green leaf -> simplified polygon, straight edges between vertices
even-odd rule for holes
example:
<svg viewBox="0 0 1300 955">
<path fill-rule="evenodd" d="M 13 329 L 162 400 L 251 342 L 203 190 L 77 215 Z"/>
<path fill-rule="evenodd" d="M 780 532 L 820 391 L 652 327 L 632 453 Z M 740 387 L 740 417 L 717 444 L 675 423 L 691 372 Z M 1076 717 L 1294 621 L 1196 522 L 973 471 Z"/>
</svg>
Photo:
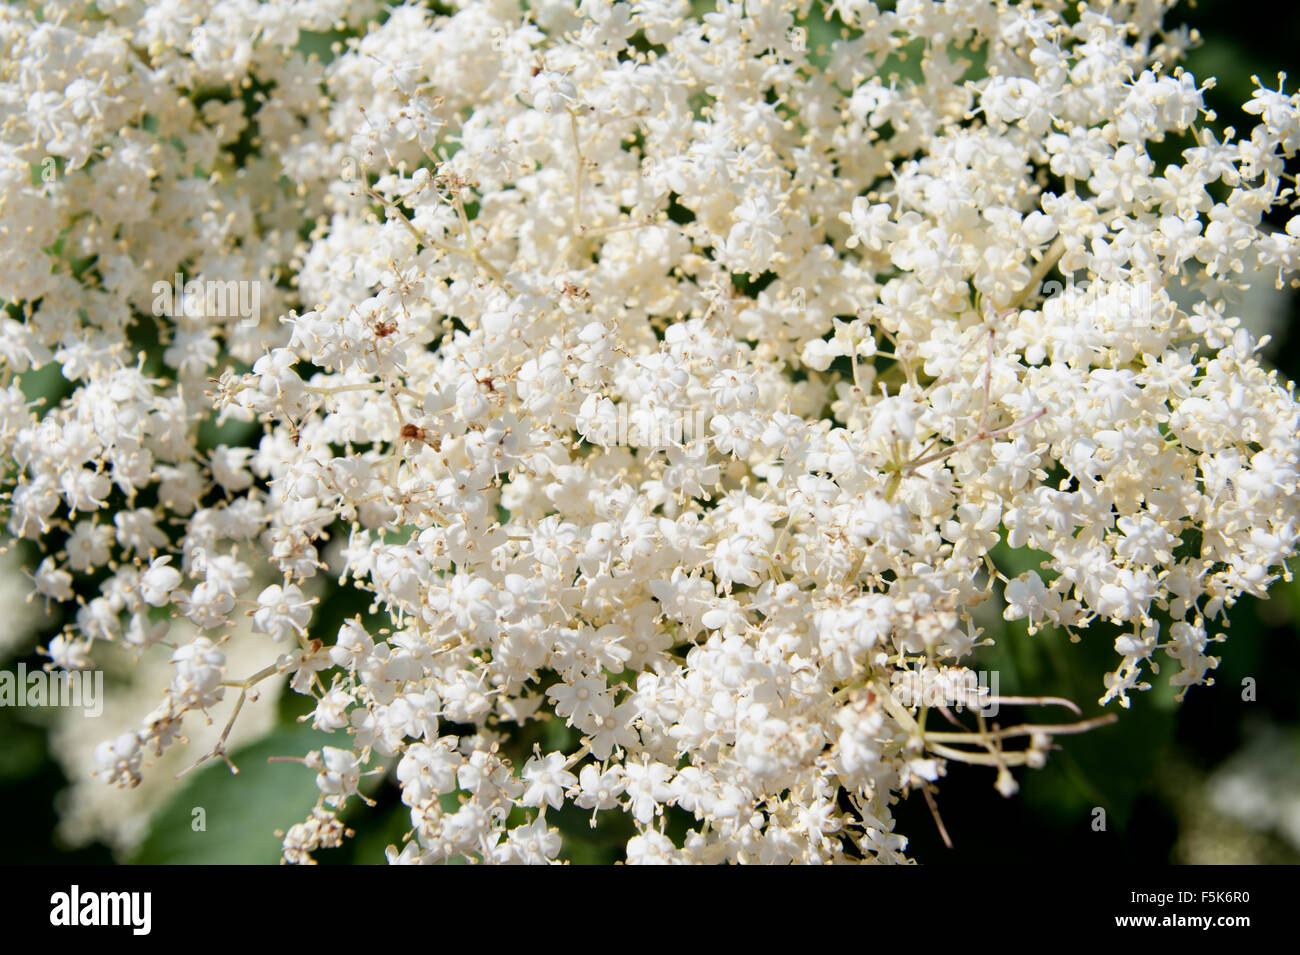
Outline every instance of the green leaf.
<svg viewBox="0 0 1300 955">
<path fill-rule="evenodd" d="M 302 756 L 331 742 L 331 737 L 304 724 L 278 730 L 231 756 L 241 772 L 234 776 L 223 762 L 213 761 L 195 772 L 189 783 L 172 798 L 153 821 L 150 833 L 130 861 L 136 864 L 273 864 L 279 861 L 281 844 L 274 831 L 284 830 L 307 817 L 320 795 L 313 772 L 301 764 L 288 762 L 268 763 L 270 756 Z M 204 810 L 206 829 L 195 832 L 196 807 Z"/>
<path fill-rule="evenodd" d="M 0 710 L 0 738 L 4 738 L 4 745 L 0 747 L 0 783 L 7 784 L 22 781 L 38 774 L 47 760 L 43 728 L 27 724 L 15 715 L 18 711 L 14 708 L 7 707 Z"/>
</svg>

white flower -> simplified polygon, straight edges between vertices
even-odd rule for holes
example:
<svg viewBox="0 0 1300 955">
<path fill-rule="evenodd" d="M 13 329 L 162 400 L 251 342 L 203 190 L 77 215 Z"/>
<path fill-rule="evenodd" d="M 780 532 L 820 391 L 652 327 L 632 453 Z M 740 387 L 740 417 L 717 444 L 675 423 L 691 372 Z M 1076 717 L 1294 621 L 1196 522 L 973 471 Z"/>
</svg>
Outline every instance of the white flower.
<svg viewBox="0 0 1300 955">
<path fill-rule="evenodd" d="M 322 770 L 316 777 L 317 787 L 336 804 L 341 804 L 341 799 L 356 792 L 360 779 L 360 771 L 357 757 L 353 752 L 335 747 L 325 746 L 318 755 Z"/>
<path fill-rule="evenodd" d="M 270 634 L 275 640 L 287 640 L 306 633 L 306 625 L 310 619 L 313 600 L 306 599 L 296 585 L 285 586 L 271 585 L 264 589 L 258 596 L 258 608 L 253 615 L 253 629 Z"/>
<path fill-rule="evenodd" d="M 632 815 L 636 820 L 644 825 L 649 824 L 654 817 L 672 797 L 672 790 L 668 784 L 673 771 L 663 763 L 646 761 L 630 762 L 625 766 L 626 782 L 626 790 Z"/>
<path fill-rule="evenodd" d="M 565 757 L 559 753 L 552 753 L 543 758 L 533 757 L 524 765 L 522 772 L 525 788 L 521 798 L 523 805 L 536 807 L 547 806 L 558 809 L 564 803 L 565 790 L 577 783 L 577 777 L 565 770 Z"/>
<path fill-rule="evenodd" d="M 671 864 L 674 860 L 675 846 L 666 836 L 653 830 L 647 831 L 630 839 L 626 848 L 628 865 L 660 865 Z"/>
<path fill-rule="evenodd" d="M 761 0 L 697 15 L 685 0 L 583 3 L 398 5 L 376 20 L 372 3 L 144 4 L 129 17 L 74 4 L 6 10 L 0 68 L 0 280 L 0 437 L 6 534 L 34 554 L 27 589 L 66 612 L 44 651 L 54 667 L 87 668 L 123 647 L 125 664 L 179 633 L 170 685 L 137 730 L 99 748 L 101 775 L 125 786 L 229 689 L 284 675 L 333 742 L 311 758 L 327 806 L 344 809 L 374 755 L 394 764 L 412 829 L 391 861 L 550 863 L 564 848 L 544 817 L 575 803 L 598 827 L 632 817 L 628 862 L 905 862 L 890 810 L 910 787 L 942 785 L 949 764 L 1002 743 L 904 713 L 915 698 L 971 701 L 963 658 L 1016 629 L 979 625 L 981 603 L 1003 597 L 1002 616 L 1092 639 L 1095 620 L 1122 624 L 1102 701 L 1124 707 L 1155 673 L 1180 691 L 1214 680 L 1223 614 L 1244 594 L 1265 596 L 1296 553 L 1300 513 L 1300 405 L 1229 296 L 1263 274 L 1283 286 L 1300 268 L 1300 220 L 1284 209 L 1300 136 L 1300 95 L 1260 87 L 1245 106 L 1254 128 L 1219 139 L 1159 10 L 1049 4 L 834 4 L 843 28 L 813 60 L 799 37 L 807 5 Z M 227 673 L 222 648 L 244 616 L 282 646 L 260 674 Z M 285 832 L 284 858 L 303 863 L 347 832 L 325 804 Z M 1050 734 L 1031 733 L 1027 749 L 1000 749 L 999 791 L 1048 758 Z M 330 634 L 311 631 L 313 605 L 354 595 L 365 612 Z M 354 37 L 326 62 L 300 55 L 298 37 L 333 28 Z M 920 74 L 864 75 L 901 51 L 923 51 Z M 243 101 L 198 94 L 257 89 L 256 129 Z M 651 828 L 671 805 L 687 830 Z"/>
<path fill-rule="evenodd" d="M 178 648 L 172 655 L 171 662 L 176 665 L 176 674 L 171 684 L 171 690 L 182 706 L 203 709 L 216 704 L 224 695 L 224 689 L 220 684 L 225 668 L 225 656 L 207 637 L 199 636 L 188 645 Z"/>
<path fill-rule="evenodd" d="M 172 592 L 178 587 L 182 579 L 180 572 L 170 566 L 171 556 L 167 555 L 153 560 L 148 569 L 141 575 L 140 588 L 141 595 L 145 602 L 155 607 L 165 606 L 170 601 Z"/>
<path fill-rule="evenodd" d="M 104 777 L 106 782 L 115 785 L 133 787 L 141 781 L 142 753 L 138 736 L 134 733 L 123 733 L 114 740 L 102 742 L 95 748 L 94 757 L 98 773 Z"/>
</svg>

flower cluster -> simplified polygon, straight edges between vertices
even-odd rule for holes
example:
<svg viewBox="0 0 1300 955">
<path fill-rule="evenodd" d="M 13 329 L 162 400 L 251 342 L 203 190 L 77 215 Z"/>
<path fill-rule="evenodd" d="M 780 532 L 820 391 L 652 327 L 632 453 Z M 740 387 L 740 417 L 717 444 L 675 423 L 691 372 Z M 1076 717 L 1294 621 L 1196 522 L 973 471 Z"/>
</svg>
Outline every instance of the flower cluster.
<svg viewBox="0 0 1300 955">
<path fill-rule="evenodd" d="M 75 621 L 46 648 L 54 666 L 86 667 L 104 643 L 129 654 L 168 644 L 169 614 L 200 633 L 173 650 L 174 680 L 140 728 L 99 748 L 104 779 L 129 786 L 213 703 L 283 673 L 337 743 L 306 756 L 322 794 L 314 814 L 284 837 L 288 860 L 345 837 L 338 816 L 375 772 L 394 772 L 413 827 L 390 861 L 546 862 L 563 856 L 554 816 L 572 805 L 594 822 L 625 816 L 628 862 L 903 862 L 890 804 L 913 789 L 929 793 L 953 761 L 993 767 L 1002 792 L 1015 791 L 1011 768 L 1043 764 L 1050 734 L 1024 727 L 936 732 L 909 681 L 967 689 L 979 604 L 1004 598 L 1006 617 L 1086 633 L 1100 619 L 1123 628 L 1102 701 L 1123 706 L 1167 660 L 1178 688 L 1211 682 L 1225 611 L 1240 594 L 1263 594 L 1295 551 L 1300 507 L 1300 405 L 1231 310 L 1243 274 L 1262 267 L 1282 280 L 1300 265 L 1300 217 L 1272 233 L 1263 216 L 1291 199 L 1284 166 L 1300 147 L 1300 97 L 1260 86 L 1245 109 L 1260 120 L 1247 136 L 1212 134 L 1197 79 L 1174 65 L 1193 37 L 1161 28 L 1166 4 L 900 0 L 891 10 L 863 0 L 727 2 L 698 17 L 687 2 L 460 0 L 445 8 L 336 0 L 50 0 L 38 10 L 0 8 L 0 416 L 8 533 L 40 545 L 35 591 L 75 607 Z M 180 273 L 208 282 L 259 282 L 261 314 L 237 319 L 196 304 L 176 315 L 151 316 L 154 283 Z M 283 655 L 258 675 L 227 673 L 223 636 L 247 618 Z M 342 587 L 372 595 L 372 613 L 327 633 L 314 623 L 319 599 Z M 1000 544 L 1041 552 L 1042 568 L 1007 579 L 990 554 Z M 42 407 L 23 387 L 50 364 L 66 379 L 65 398 Z M 347 37 L 323 60 L 302 50 L 329 29 Z M 1084 279 L 1045 298 L 1053 274 Z"/>
</svg>

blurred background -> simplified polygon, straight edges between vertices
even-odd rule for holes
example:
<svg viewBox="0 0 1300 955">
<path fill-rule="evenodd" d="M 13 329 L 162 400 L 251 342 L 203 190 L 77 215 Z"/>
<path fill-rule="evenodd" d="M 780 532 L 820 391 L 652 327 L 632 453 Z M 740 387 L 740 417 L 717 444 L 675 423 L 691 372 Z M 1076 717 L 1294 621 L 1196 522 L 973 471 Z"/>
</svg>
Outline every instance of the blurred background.
<svg viewBox="0 0 1300 955">
<path fill-rule="evenodd" d="M 1213 686 L 1194 687 L 1180 706 L 1160 679 L 1112 726 L 1064 739 L 1043 770 L 1019 772 L 1020 793 L 1006 799 L 994 789 L 992 770 L 953 765 L 936 798 L 953 847 L 945 847 L 930 811 L 919 795 L 896 806 L 896 830 L 910 837 L 909 854 L 923 864 L 1053 863 L 1300 863 L 1300 582 L 1276 584 L 1269 601 L 1243 600 L 1231 612 L 1230 639 L 1212 651 L 1221 658 Z M 268 683 L 242 714 L 233 739 L 238 778 L 217 762 L 172 779 L 190 765 L 174 753 L 136 790 L 120 792 L 88 777 L 92 745 L 136 724 L 160 696 L 171 671 L 163 653 L 106 673 L 108 704 L 99 720 L 55 708 L 0 707 L 0 816 L 16 821 L 0 844 L 0 863 L 178 862 L 278 862 L 275 832 L 305 817 L 316 800 L 314 774 L 299 764 L 266 762 L 270 756 L 301 755 L 327 739 L 300 724 L 304 699 Z M 1255 119 L 1241 112 L 1256 73 L 1269 87 L 1294 63 L 1300 7 L 1206 0 L 1175 12 L 1171 20 L 1199 30 L 1204 40 L 1185 64 L 1200 79 L 1214 75 L 1219 84 L 1206 95 L 1222 126 L 1248 130 Z M 1116 665 L 1113 628 L 1093 627 L 1077 645 L 1055 631 L 1028 634 L 1022 624 L 1004 624 L 995 614 L 986 623 L 999 642 L 969 664 L 976 669 L 997 670 L 1000 693 L 1065 696 L 1096 716 L 1102 674 Z M 35 670 L 46 661 L 36 653 L 63 623 L 22 599 L 29 588 L 22 569 L 40 561 L 35 549 L 23 544 L 0 556 L 0 600 L 10 623 L 0 634 L 0 668 Z M 343 848 L 318 853 L 320 863 L 382 863 L 386 844 L 399 842 L 410 821 L 394 784 L 376 775 L 368 788 L 375 808 L 354 807 L 345 818 L 357 833 Z M 1294 290 L 1277 291 L 1268 277 L 1248 294 L 1237 313 L 1260 335 L 1274 336 L 1265 354 L 1289 379 L 1300 382 L 1300 302 Z M 630 832 L 591 832 L 585 814 L 559 813 L 568 856 L 579 862 L 615 862 Z M 342 620 L 369 609 L 360 595 L 324 592 L 313 626 L 329 640 Z M 261 638 L 240 633 L 227 649 L 233 672 L 251 673 L 270 660 Z M 229 711 L 230 701 L 213 712 L 214 725 L 192 727 L 191 761 L 216 739 Z M 1002 723 L 1056 720 L 1064 711 L 1025 712 L 1004 707 Z M 56 399 L 61 388 L 55 376 L 28 375 L 24 388 Z M 1021 554 L 1003 553 L 999 562 L 1011 575 L 1031 566 Z M 306 41 L 325 57 L 334 35 L 320 35 Z M 815 48 L 822 30 L 810 22 L 809 46 Z M 1105 810 L 1105 830 L 1096 829 L 1097 807 Z M 561 738 L 537 738 L 544 746 L 567 743 Z M 1253 701 L 1242 689 L 1253 680 Z"/>
</svg>

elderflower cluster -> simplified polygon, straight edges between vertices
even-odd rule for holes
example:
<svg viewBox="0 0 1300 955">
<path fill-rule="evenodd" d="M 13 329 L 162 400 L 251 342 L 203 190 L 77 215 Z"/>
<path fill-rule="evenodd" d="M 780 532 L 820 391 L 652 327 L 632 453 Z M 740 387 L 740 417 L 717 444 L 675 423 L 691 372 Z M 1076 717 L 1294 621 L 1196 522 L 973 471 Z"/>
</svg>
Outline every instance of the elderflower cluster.
<svg viewBox="0 0 1300 955">
<path fill-rule="evenodd" d="M 1263 595 L 1295 551 L 1300 510 L 1300 405 L 1232 311 L 1244 275 L 1261 268 L 1281 282 L 1300 265 L 1300 218 L 1271 233 L 1262 217 L 1292 199 L 1284 168 L 1300 146 L 1300 97 L 1260 86 L 1244 109 L 1259 121 L 1246 135 L 1211 133 L 1200 80 L 1175 65 L 1193 37 L 1161 28 L 1165 2 L 862 2 L 728 2 L 697 17 L 686 0 L 407 3 L 387 10 L 368 0 L 57 0 L 0 8 L 0 419 L 7 533 L 40 547 L 35 592 L 70 607 L 71 624 L 45 647 L 54 667 L 89 667 L 100 653 L 170 649 L 174 676 L 153 712 L 95 752 L 105 781 L 133 786 L 207 709 L 284 674 L 335 743 L 303 757 L 322 793 L 310 817 L 284 835 L 286 859 L 301 862 L 347 835 L 337 813 L 365 796 L 368 775 L 392 773 L 413 826 L 389 861 L 539 863 L 564 858 L 555 815 L 569 809 L 627 830 L 629 863 L 906 861 L 890 806 L 913 789 L 930 793 L 955 761 L 991 767 L 1009 794 L 1013 769 L 1047 759 L 1047 733 L 928 725 L 913 681 L 965 689 L 979 603 L 1001 596 L 1007 617 L 1089 638 L 1095 620 L 1120 625 L 1115 671 L 1097 677 L 1103 703 L 1124 706 L 1160 666 L 1180 689 L 1211 682 L 1226 609 L 1242 594 Z M 179 274 L 204 282 L 257 282 L 259 310 L 239 317 L 201 302 L 159 317 L 154 284 Z M 259 674 L 229 672 L 225 635 L 248 622 L 281 656 Z M 317 603 L 342 587 L 371 595 L 371 613 L 323 633 Z M 1042 567 L 1007 580 L 990 555 L 999 543 L 1041 551 Z M 40 404 L 22 387 L 50 364 L 67 380 L 63 398 Z M 323 61 L 303 43 L 332 29 L 346 36 Z M 809 44 L 809 18 L 831 20 L 831 40 Z M 1045 297 L 1054 274 L 1081 279 Z"/>
</svg>

